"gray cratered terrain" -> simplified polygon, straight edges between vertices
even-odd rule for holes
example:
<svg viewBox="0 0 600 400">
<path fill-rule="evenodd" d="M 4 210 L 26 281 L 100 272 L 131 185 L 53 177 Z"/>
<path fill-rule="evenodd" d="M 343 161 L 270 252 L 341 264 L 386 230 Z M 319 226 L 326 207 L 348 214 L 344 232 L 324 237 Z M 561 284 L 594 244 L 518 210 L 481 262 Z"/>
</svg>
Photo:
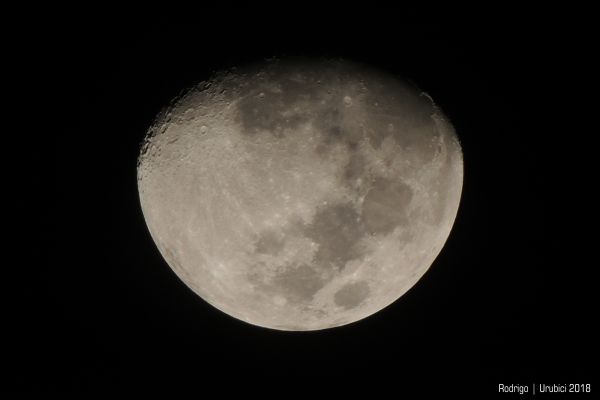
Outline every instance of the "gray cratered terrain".
<svg viewBox="0 0 600 400">
<path fill-rule="evenodd" d="M 193 291 L 217 308 L 234 317 L 255 325 L 283 330 L 315 330 L 343 325 L 365 318 L 392 303 L 412 287 L 429 268 L 444 245 L 456 216 L 462 188 L 463 169 L 461 148 L 451 124 L 429 96 L 412 85 L 380 71 L 345 61 L 322 60 L 318 61 L 270 61 L 217 75 L 180 96 L 153 124 L 142 147 L 138 168 L 138 185 L 143 212 L 152 237 L 169 265 Z"/>
</svg>

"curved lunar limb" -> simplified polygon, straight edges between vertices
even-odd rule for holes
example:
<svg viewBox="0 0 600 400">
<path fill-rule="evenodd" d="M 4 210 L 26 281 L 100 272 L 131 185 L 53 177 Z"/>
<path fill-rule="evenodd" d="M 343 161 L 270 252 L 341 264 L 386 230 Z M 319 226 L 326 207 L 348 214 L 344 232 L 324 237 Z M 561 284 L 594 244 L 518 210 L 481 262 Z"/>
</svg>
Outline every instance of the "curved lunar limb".
<svg viewBox="0 0 600 400">
<path fill-rule="evenodd" d="M 255 325 L 282 330 L 318 330 L 347 324 L 367 317 L 397 300 L 420 279 L 440 252 L 455 221 L 462 189 L 463 169 L 461 148 L 451 124 L 429 96 L 410 84 L 378 70 L 345 61 L 323 60 L 315 61 L 270 61 L 238 70 L 222 73 L 188 91 L 157 117 L 144 142 L 138 162 L 138 186 L 142 208 L 149 230 L 163 257 L 182 280 L 203 299 L 229 315 Z"/>
</svg>

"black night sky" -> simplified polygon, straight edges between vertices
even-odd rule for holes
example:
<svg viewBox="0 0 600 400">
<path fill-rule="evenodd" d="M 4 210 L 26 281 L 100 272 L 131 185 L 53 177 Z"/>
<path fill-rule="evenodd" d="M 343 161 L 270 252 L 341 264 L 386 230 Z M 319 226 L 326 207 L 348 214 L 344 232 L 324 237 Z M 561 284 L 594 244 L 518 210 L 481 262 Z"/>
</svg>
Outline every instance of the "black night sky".
<svg viewBox="0 0 600 400">
<path fill-rule="evenodd" d="M 286 23 L 275 18 L 254 21 L 241 11 L 226 20 L 203 18 L 180 24 L 161 20 L 85 18 L 55 28 L 61 38 L 45 49 L 45 60 L 53 64 L 62 88 L 59 101 L 66 121 L 54 130 L 49 149 L 54 158 L 47 166 L 52 178 L 45 188 L 53 194 L 42 269 L 35 276 L 42 289 L 25 293 L 34 299 L 35 309 L 14 346 L 17 351 L 10 383 L 21 389 L 133 389 L 206 388 L 222 381 L 231 386 L 248 379 L 258 388 L 274 380 L 305 387 L 336 382 L 346 388 L 361 382 L 380 382 L 382 386 L 439 388 L 449 381 L 468 383 L 487 393 L 496 393 L 498 383 L 591 382 L 589 347 L 592 339 L 584 295 L 570 286 L 559 297 L 551 273 L 558 260 L 552 250 L 558 243 L 548 216 L 552 207 L 544 192 L 550 184 L 545 160 L 554 131 L 542 131 L 531 116 L 543 114 L 539 90 L 553 74 L 546 68 L 554 36 L 540 28 L 523 28 L 513 24 L 456 26 L 450 25 L 405 24 L 380 15 L 381 24 L 367 15 L 351 25 L 338 19 L 288 17 Z M 178 279 L 159 253 L 150 236 L 140 208 L 136 183 L 136 161 L 140 142 L 156 114 L 183 89 L 210 76 L 213 71 L 269 57 L 287 55 L 340 57 L 365 62 L 408 78 L 431 95 L 453 122 L 463 147 L 465 167 L 463 196 L 456 222 L 445 247 L 426 275 L 397 302 L 363 321 L 335 329 L 304 333 L 282 332 L 251 326 L 226 315 L 204 302 Z M 555 324 L 556 314 L 574 319 Z M 568 274 L 563 285 L 573 283 Z"/>
</svg>

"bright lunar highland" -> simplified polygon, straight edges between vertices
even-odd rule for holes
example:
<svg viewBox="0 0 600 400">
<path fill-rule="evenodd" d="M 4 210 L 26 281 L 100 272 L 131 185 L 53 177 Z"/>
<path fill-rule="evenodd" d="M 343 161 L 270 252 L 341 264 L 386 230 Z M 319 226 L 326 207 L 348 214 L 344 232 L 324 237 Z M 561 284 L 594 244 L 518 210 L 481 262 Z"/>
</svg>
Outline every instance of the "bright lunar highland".
<svg viewBox="0 0 600 400">
<path fill-rule="evenodd" d="M 272 60 L 217 74 L 174 100 L 157 118 L 145 138 L 138 161 L 138 187 L 143 213 L 151 235 L 166 261 L 185 284 L 211 305 L 234 317 L 255 325 L 282 330 L 317 330 L 343 325 L 365 318 L 394 302 L 414 285 L 430 267 L 448 238 L 457 213 L 463 182 L 462 149 L 452 126 L 431 97 L 406 81 L 367 66 L 339 60 Z"/>
</svg>

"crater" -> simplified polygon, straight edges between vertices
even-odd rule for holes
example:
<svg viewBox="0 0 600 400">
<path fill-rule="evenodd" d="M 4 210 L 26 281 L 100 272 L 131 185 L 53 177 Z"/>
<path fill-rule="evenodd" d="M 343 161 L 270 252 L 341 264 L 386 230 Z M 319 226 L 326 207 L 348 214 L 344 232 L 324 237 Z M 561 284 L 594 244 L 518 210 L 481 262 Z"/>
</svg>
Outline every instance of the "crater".
<svg viewBox="0 0 600 400">
<path fill-rule="evenodd" d="M 390 84 L 372 88 L 365 99 L 366 108 L 370 111 L 366 113 L 367 118 L 365 122 L 367 137 L 370 145 L 375 149 L 379 149 L 386 137 L 391 137 L 398 146 L 411 149 L 425 162 L 431 161 L 435 154 L 435 148 L 430 144 L 440 136 L 432 116 L 437 112 L 429 97 L 421 95 L 417 89 L 407 85 L 389 82 Z"/>
<path fill-rule="evenodd" d="M 358 281 L 360 282 L 349 283 L 345 285 L 339 290 L 334 294 L 334 303 L 339 306 L 347 310 L 357 307 L 365 301 L 370 293 L 370 289 L 367 282 L 363 281 Z"/>
<path fill-rule="evenodd" d="M 435 111 L 430 101 L 424 96 L 412 96 L 406 96 L 400 104 L 401 113 L 397 114 L 402 116 L 402 118 L 390 118 L 391 127 L 389 131 L 397 144 L 403 147 L 411 147 L 425 151 L 432 151 L 431 145 L 432 139 L 437 137 L 437 130 L 434 121 L 431 117 Z"/>
<path fill-rule="evenodd" d="M 386 234 L 394 230 L 397 226 L 407 223 L 407 209 L 412 199 L 413 193 L 410 187 L 402 182 L 389 180 L 384 178 L 377 178 L 374 182 L 372 187 L 367 194 L 363 203 L 363 216 L 365 225 L 368 231 L 373 234 Z"/>
<path fill-rule="evenodd" d="M 308 121 L 310 109 L 301 103 L 314 99 L 314 88 L 291 79 L 281 79 L 278 90 L 262 90 L 258 89 L 242 98 L 237 105 L 236 122 L 240 123 L 242 134 L 251 136 L 264 131 L 268 132 L 279 138 L 283 136 L 283 130 L 292 129 Z"/>
<path fill-rule="evenodd" d="M 337 204 L 324 207 L 318 210 L 312 223 L 305 227 L 305 235 L 313 240 L 319 246 L 314 258 L 315 263 L 327 269 L 334 268 L 338 270 L 342 270 L 347 262 L 361 257 L 364 253 L 358 244 L 361 239 L 366 233 L 359 215 L 351 204 Z"/>
</svg>

